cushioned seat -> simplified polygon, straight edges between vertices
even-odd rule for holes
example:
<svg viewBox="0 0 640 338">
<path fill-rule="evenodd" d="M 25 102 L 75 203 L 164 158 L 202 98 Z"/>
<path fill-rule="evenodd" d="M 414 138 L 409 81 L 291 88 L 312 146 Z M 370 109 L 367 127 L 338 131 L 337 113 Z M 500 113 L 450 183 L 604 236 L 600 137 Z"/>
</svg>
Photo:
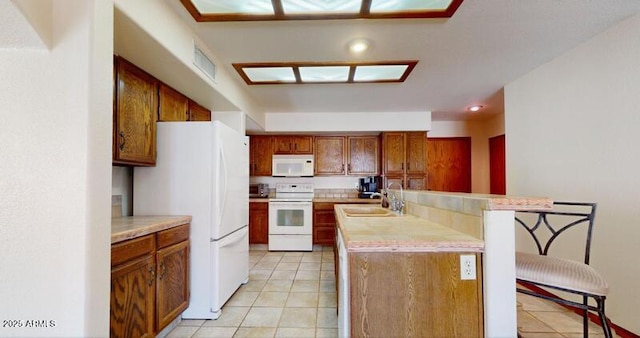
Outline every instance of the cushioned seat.
<svg viewBox="0 0 640 338">
<path fill-rule="evenodd" d="M 579 262 L 565 259 L 520 252 L 516 252 L 516 277 L 521 280 L 535 283 L 548 285 L 601 296 L 607 296 L 609 288 L 607 282 L 590 266 Z"/>
<path fill-rule="evenodd" d="M 516 281 L 522 283 L 522 287 L 515 287 L 518 292 L 552 301 L 579 309 L 583 317 L 583 337 L 589 337 L 588 323 L 589 319 L 588 312 L 595 311 L 598 315 L 605 337 L 609 338 L 613 336 L 608 320 L 605 314 L 605 302 L 609 289 L 607 282 L 589 265 L 590 259 L 591 240 L 595 217 L 596 203 L 564 202 L 554 202 L 554 210 L 534 211 L 522 211 L 516 213 L 515 221 L 527 231 L 537 248 L 537 254 L 516 252 Z M 582 262 L 555 257 L 548 255 L 553 244 L 557 244 L 556 239 L 571 228 L 583 228 L 586 232 L 586 240 L 584 248 L 584 258 Z M 566 292 L 582 296 L 582 302 L 576 301 L 562 297 Z M 595 305 L 590 304 L 589 299 L 595 300 Z M 556 295 L 555 291 L 560 291 L 561 295 Z M 552 289 L 548 291 L 543 288 Z"/>
</svg>

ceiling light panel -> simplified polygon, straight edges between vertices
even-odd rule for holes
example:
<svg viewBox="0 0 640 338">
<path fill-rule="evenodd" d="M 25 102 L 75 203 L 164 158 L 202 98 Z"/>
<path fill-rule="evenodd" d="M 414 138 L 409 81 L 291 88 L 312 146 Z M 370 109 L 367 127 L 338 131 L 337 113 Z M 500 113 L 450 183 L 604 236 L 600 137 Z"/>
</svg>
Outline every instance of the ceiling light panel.
<svg viewBox="0 0 640 338">
<path fill-rule="evenodd" d="M 292 67 L 247 67 L 242 69 L 246 75 L 251 81 L 255 83 L 266 82 L 297 82 Z"/>
<path fill-rule="evenodd" d="M 372 0 L 370 10 L 371 13 L 395 12 L 407 11 L 444 11 L 450 6 L 453 0 L 403 0 Z"/>
<path fill-rule="evenodd" d="M 345 82 L 348 80 L 350 67 L 348 66 L 315 66 L 311 67 L 299 67 L 300 76 L 302 82 Z"/>
<path fill-rule="evenodd" d="M 355 72 L 353 81 L 356 82 L 391 81 L 389 80 L 396 81 L 400 80 L 405 73 L 409 65 L 372 65 L 370 66 L 357 66 Z"/>
<path fill-rule="evenodd" d="M 192 2 L 200 13 L 235 14 L 233 13 L 256 14 L 262 15 L 269 14 L 274 14 L 274 9 L 271 0 L 192 0 Z"/>
<path fill-rule="evenodd" d="M 362 0 L 281 0 L 283 10 L 285 14 L 312 14 L 345 13 L 359 13 L 362 6 Z"/>
<path fill-rule="evenodd" d="M 285 20 L 319 20 L 342 19 L 384 19 L 447 18 L 452 17 L 464 0 L 179 0 L 197 22 L 240 21 Z"/>
</svg>

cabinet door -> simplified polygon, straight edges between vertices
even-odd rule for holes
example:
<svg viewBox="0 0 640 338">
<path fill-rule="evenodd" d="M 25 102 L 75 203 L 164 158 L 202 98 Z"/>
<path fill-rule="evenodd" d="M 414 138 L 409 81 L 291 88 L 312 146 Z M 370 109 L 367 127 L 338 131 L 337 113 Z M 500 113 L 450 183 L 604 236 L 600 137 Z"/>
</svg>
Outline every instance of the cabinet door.
<svg viewBox="0 0 640 338">
<path fill-rule="evenodd" d="M 336 226 L 335 214 L 334 212 L 333 203 L 315 203 L 313 213 L 313 243 L 323 245 L 334 245 Z"/>
<path fill-rule="evenodd" d="M 116 58 L 116 101 L 114 108 L 113 163 L 118 164 L 123 164 L 147 166 L 155 166 L 156 154 L 156 125 L 158 110 L 158 97 L 157 82 L 155 78 L 125 60 L 121 58 Z"/>
<path fill-rule="evenodd" d="M 249 244 L 268 244 L 268 203 L 264 202 L 249 202 Z"/>
<path fill-rule="evenodd" d="M 188 117 L 189 99 L 177 91 L 164 84 L 160 84 L 159 89 L 159 121 L 187 121 Z"/>
<path fill-rule="evenodd" d="M 348 137 L 347 171 L 347 175 L 377 175 L 379 172 L 379 144 L 377 136 L 359 136 L 355 137 Z"/>
<path fill-rule="evenodd" d="M 407 176 L 405 181 L 405 185 L 403 186 L 405 189 L 414 190 L 426 190 L 427 188 L 427 180 L 426 176 L 417 176 L 413 177 L 411 176 Z"/>
<path fill-rule="evenodd" d="M 406 135 L 406 166 L 405 171 L 407 175 L 426 175 L 426 132 L 408 132 Z"/>
<path fill-rule="evenodd" d="M 292 136 L 291 141 L 293 145 L 293 153 L 298 154 L 313 154 L 313 136 Z"/>
<path fill-rule="evenodd" d="M 292 154 L 293 152 L 293 145 L 291 141 L 291 137 L 289 136 L 274 136 L 273 139 L 273 153 L 276 154 Z"/>
<path fill-rule="evenodd" d="M 345 175 L 345 137 L 341 136 L 315 136 L 315 143 L 316 152 L 315 157 L 315 175 Z"/>
<path fill-rule="evenodd" d="M 189 103 L 189 121 L 211 121 L 211 111 L 204 107 L 203 107 L 195 102 L 190 100 Z"/>
<path fill-rule="evenodd" d="M 133 337 L 154 337 L 155 299 L 155 261 L 152 255 L 142 257 L 114 267 L 111 271 L 110 318 L 110 337 L 128 338 Z"/>
<path fill-rule="evenodd" d="M 272 136 L 250 136 L 250 176 L 272 176 L 272 155 L 273 153 Z"/>
<path fill-rule="evenodd" d="M 189 241 L 187 240 L 162 249 L 157 250 L 157 277 L 158 281 L 157 288 L 157 314 L 158 332 L 164 328 L 187 308 L 189 304 Z"/>
<path fill-rule="evenodd" d="M 384 132 L 382 142 L 383 150 L 383 171 L 385 176 L 402 175 L 404 174 L 405 148 L 405 133 L 399 132 Z"/>
</svg>

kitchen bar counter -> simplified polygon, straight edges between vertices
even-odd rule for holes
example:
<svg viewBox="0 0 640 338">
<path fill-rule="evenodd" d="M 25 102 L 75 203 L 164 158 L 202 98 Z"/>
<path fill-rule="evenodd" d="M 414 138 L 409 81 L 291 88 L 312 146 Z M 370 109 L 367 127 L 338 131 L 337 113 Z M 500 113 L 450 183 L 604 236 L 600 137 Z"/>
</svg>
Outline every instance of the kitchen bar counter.
<svg viewBox="0 0 640 338">
<path fill-rule="evenodd" d="M 127 217 L 120 217 L 112 218 L 111 225 L 111 244 L 120 242 L 171 228 L 185 224 L 190 223 L 192 218 L 191 216 L 129 216 Z"/>
<path fill-rule="evenodd" d="M 354 252 L 482 252 L 484 247 L 484 241 L 479 239 L 425 219 L 411 215 L 398 215 L 394 213 L 390 216 L 380 217 L 350 217 L 346 215 L 344 210 L 350 208 L 362 208 L 362 204 L 335 204 L 335 209 L 338 226 L 344 238 L 347 251 Z"/>
</svg>

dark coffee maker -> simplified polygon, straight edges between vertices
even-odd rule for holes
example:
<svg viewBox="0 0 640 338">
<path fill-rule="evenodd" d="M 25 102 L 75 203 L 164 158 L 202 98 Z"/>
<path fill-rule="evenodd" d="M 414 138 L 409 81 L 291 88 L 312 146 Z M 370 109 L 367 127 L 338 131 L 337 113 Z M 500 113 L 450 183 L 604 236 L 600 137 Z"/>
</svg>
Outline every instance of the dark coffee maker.
<svg viewBox="0 0 640 338">
<path fill-rule="evenodd" d="M 369 177 L 359 178 L 359 198 L 371 198 L 372 193 L 379 193 L 381 188 L 381 176 L 367 176 Z M 375 196 L 374 198 L 379 198 L 379 196 Z"/>
</svg>

